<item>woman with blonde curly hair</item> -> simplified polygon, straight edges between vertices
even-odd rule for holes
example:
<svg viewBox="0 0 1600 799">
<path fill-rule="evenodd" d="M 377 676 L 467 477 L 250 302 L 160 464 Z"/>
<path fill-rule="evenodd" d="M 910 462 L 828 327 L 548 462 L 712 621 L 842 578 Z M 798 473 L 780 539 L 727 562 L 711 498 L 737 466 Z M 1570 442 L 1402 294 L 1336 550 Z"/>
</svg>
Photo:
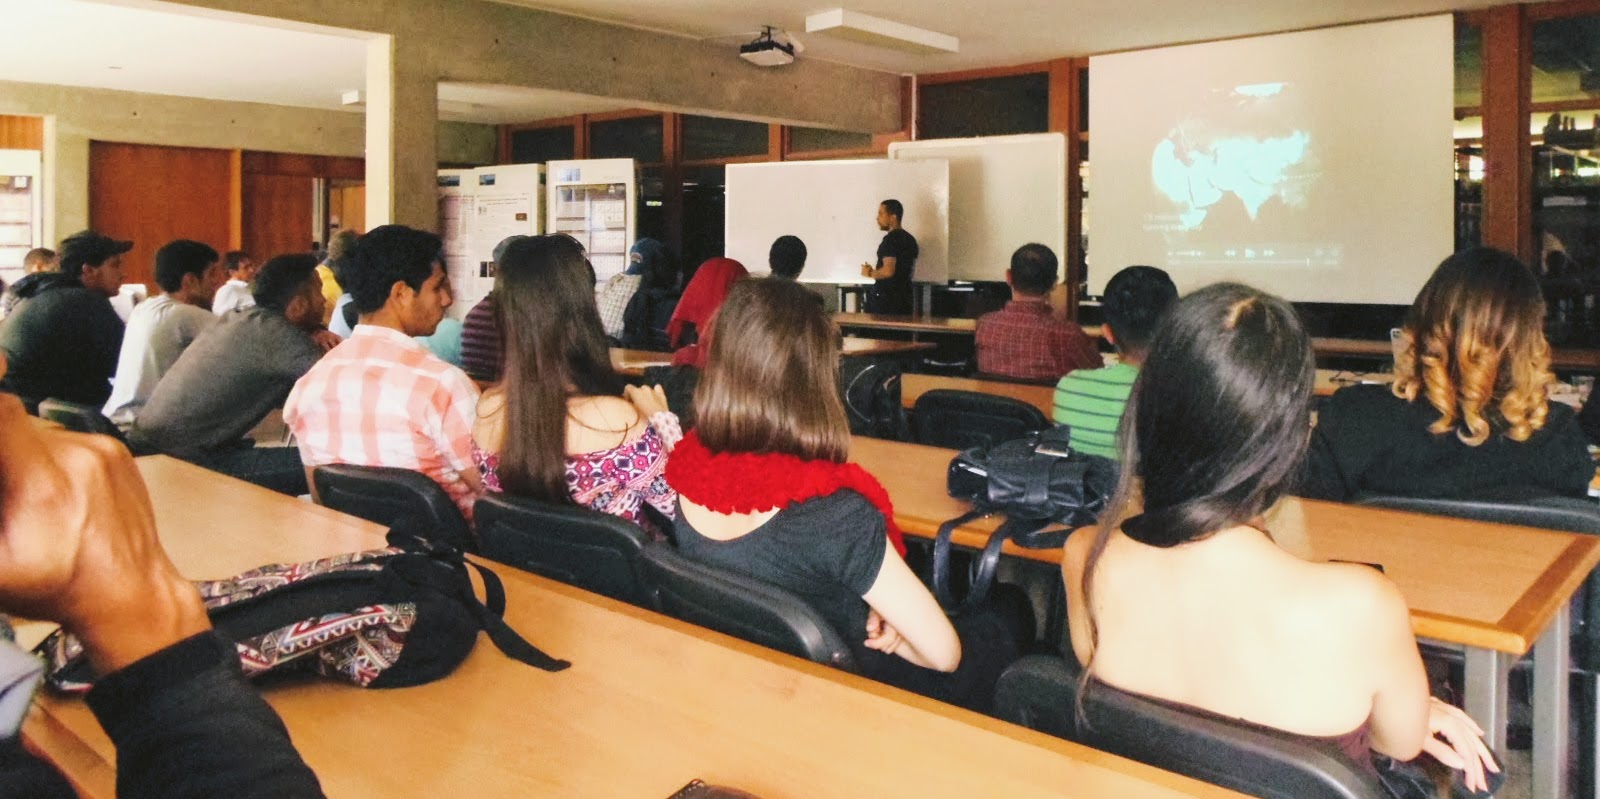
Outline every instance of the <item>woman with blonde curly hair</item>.
<svg viewBox="0 0 1600 799">
<path fill-rule="evenodd" d="M 1322 410 L 1313 436 L 1303 495 L 1341 500 L 1362 493 L 1424 497 L 1517 499 L 1554 495 L 1584 496 L 1595 470 L 1572 409 L 1548 400 L 1550 349 L 1543 333 L 1544 305 L 1537 280 L 1526 266 L 1506 252 L 1476 247 L 1446 258 L 1420 292 L 1400 329 L 1404 346 L 1397 359 L 1393 387 L 1361 385 L 1337 391 Z"/>
</svg>

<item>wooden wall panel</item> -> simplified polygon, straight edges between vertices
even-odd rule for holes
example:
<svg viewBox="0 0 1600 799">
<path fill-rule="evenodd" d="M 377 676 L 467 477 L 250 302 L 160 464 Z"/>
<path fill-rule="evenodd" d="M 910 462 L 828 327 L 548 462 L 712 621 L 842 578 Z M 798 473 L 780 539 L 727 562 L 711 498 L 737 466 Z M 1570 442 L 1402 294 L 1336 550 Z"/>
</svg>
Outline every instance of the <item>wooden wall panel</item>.
<svg viewBox="0 0 1600 799">
<path fill-rule="evenodd" d="M 280 254 L 309 251 L 309 244 L 317 236 L 313 232 L 313 206 L 314 178 L 306 176 L 254 174 L 247 172 L 242 177 L 242 248 L 260 262 Z"/>
<path fill-rule="evenodd" d="M 365 186 L 352 186 L 334 187 L 329 190 L 328 208 L 330 225 L 337 223 L 339 229 L 349 229 L 359 234 L 366 232 Z"/>
<path fill-rule="evenodd" d="M 94 141 L 90 148 L 89 193 L 91 227 L 104 234 L 134 241 L 134 249 L 124 258 L 126 282 L 153 284 L 153 258 L 156 251 L 171 239 L 186 238 L 205 242 L 223 253 L 230 240 L 231 153 L 227 150 L 171 147 Z"/>
<path fill-rule="evenodd" d="M 0 149 L 43 150 L 43 118 L 34 116 L 22 116 L 0 115 Z"/>
</svg>

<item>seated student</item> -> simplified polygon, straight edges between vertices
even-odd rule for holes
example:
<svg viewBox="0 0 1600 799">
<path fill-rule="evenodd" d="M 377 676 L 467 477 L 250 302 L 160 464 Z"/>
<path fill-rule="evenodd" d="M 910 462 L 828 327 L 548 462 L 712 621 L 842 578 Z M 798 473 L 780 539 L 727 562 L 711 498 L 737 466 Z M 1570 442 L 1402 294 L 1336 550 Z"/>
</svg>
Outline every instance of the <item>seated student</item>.
<svg viewBox="0 0 1600 799">
<path fill-rule="evenodd" d="M 59 623 L 80 640 L 98 679 L 85 699 L 116 749 L 116 793 L 125 799 L 207 799 L 224 796 L 246 799 L 310 799 L 323 796 L 316 777 L 299 756 L 280 718 L 242 677 L 234 645 L 214 633 L 197 591 L 171 563 L 159 542 L 148 495 L 127 449 L 108 438 L 41 429 L 30 423 L 15 397 L 0 396 L 0 530 L 4 531 L 0 573 L 0 612 Z M 25 755 L 13 734 L 28 703 L 25 695 L 0 699 L 0 715 L 13 708 L 19 714 L 0 723 L 0 794 L 36 798 L 77 795 L 44 765 Z"/>
<path fill-rule="evenodd" d="M 1572 409 L 1548 400 L 1550 349 L 1543 333 L 1544 305 L 1536 278 L 1514 256 L 1487 248 L 1473 248 L 1446 258 L 1422 289 L 1402 325 L 1404 351 L 1396 361 L 1394 386 L 1358 385 L 1341 389 L 1320 408 L 1302 493 L 1317 498 L 1346 499 L 1362 492 L 1420 497 L 1519 499 L 1535 495 L 1585 496 L 1595 470 Z"/>
<path fill-rule="evenodd" d="M 619 342 L 623 336 L 624 316 L 627 306 L 638 289 L 645 274 L 659 269 L 666 256 L 665 247 L 659 242 L 650 238 L 642 238 L 634 244 L 630 251 L 628 266 L 624 272 L 609 278 L 597 294 L 597 302 L 605 335 Z"/>
<path fill-rule="evenodd" d="M 796 236 L 786 235 L 776 238 L 769 251 L 769 266 L 772 277 L 787 280 L 797 280 L 805 265 L 808 253 L 804 242 Z"/>
<path fill-rule="evenodd" d="M 247 252 L 236 250 L 227 253 L 224 258 L 228 279 L 217 291 L 211 303 L 212 312 L 221 316 L 237 308 L 248 307 L 254 302 L 250 284 L 258 270 L 258 266 Z"/>
<path fill-rule="evenodd" d="M 903 560 L 901 538 L 887 494 L 875 478 L 847 460 L 850 443 L 849 425 L 837 393 L 840 333 L 807 289 L 789 280 L 749 280 L 734 285 L 708 336 L 710 356 L 695 396 L 696 426 L 675 449 L 667 467 L 668 482 L 680 494 L 675 541 L 685 557 L 776 585 L 806 599 L 851 645 L 863 675 L 980 711 L 989 706 L 998 674 L 1015 654 L 1015 644 L 996 617 L 979 612 L 961 617 L 961 634 Z"/>
<path fill-rule="evenodd" d="M 111 395 L 104 407 L 104 414 L 114 423 L 125 428 L 129 426 L 161 378 L 183 353 L 217 318 L 209 309 L 210 302 L 223 281 L 224 274 L 216 251 L 205 243 L 180 239 L 164 245 L 155 255 L 155 281 L 161 293 L 135 305 L 126 326 Z"/>
<path fill-rule="evenodd" d="M 675 349 L 672 365 L 686 365 L 704 369 L 706 348 L 697 345 L 704 331 L 708 330 L 715 315 L 734 283 L 747 277 L 748 273 L 744 266 L 736 260 L 725 258 L 713 258 L 702 264 L 686 288 L 666 327 L 667 337 Z"/>
<path fill-rule="evenodd" d="M 19 306 L 0 324 L 0 348 L 9 360 L 9 370 L 0 384 L 0 390 L 18 394 L 32 413 L 41 400 L 56 398 L 101 408 L 111 394 L 110 378 L 115 374 L 124 331 L 124 324 L 109 301 L 118 294 L 123 279 L 122 256 L 134 246 L 131 241 L 118 241 L 91 231 L 83 231 L 61 241 L 60 272 L 46 273 L 26 287 L 18 287 Z"/>
<path fill-rule="evenodd" d="M 1107 283 L 1102 304 L 1104 338 L 1115 346 L 1121 358 L 1116 365 L 1097 369 L 1079 369 L 1069 373 L 1058 382 L 1054 398 L 1054 422 L 1071 428 L 1071 446 L 1084 453 L 1117 459 L 1116 436 L 1128 397 L 1149 342 L 1162 315 L 1178 296 L 1176 287 L 1165 271 L 1149 266 L 1131 266 L 1120 271 Z"/>
<path fill-rule="evenodd" d="M 23 260 L 23 266 L 26 274 L 5 288 L 0 294 L 0 321 L 9 315 L 20 299 L 19 293 L 32 293 L 30 286 L 48 278 L 35 276 L 53 273 L 58 270 L 59 260 L 56 252 L 46 248 L 34 248 L 26 253 Z"/>
<path fill-rule="evenodd" d="M 1311 419 L 1314 361 L 1309 340 L 1289 303 L 1239 284 L 1215 284 L 1180 300 L 1157 330 L 1142 368 L 1122 430 L 1123 482 L 1100 527 L 1077 530 L 1069 539 L 1062 559 L 1073 651 L 1093 682 L 1337 746 L 1371 770 L 1371 752 L 1406 762 L 1424 751 L 1464 771 L 1468 787 L 1485 786 L 1484 768 L 1497 770 L 1470 717 L 1430 696 L 1404 599 L 1383 574 L 1362 565 L 1305 562 L 1276 546 L 1261 516 L 1285 495 L 1301 470 Z"/>
<path fill-rule="evenodd" d="M 613 370 L 595 302 L 593 272 L 579 243 L 566 235 L 528 237 L 511 245 L 504 254 L 496 279 L 497 306 L 507 327 L 505 379 L 482 395 L 473 432 L 473 454 L 487 489 L 558 503 L 574 503 L 644 524 L 643 504 L 648 503 L 672 518 L 675 496 L 662 477 L 668 453 L 681 436 L 677 418 L 668 411 L 659 391 L 627 386 Z M 657 538 L 664 532 L 645 526 Z"/>
<path fill-rule="evenodd" d="M 208 332 L 187 349 L 156 386 L 128 434 L 133 445 L 163 452 L 286 494 L 299 495 L 308 491 L 298 451 L 291 447 L 251 447 L 244 437 L 274 409 L 282 406 L 291 389 L 334 344 L 320 328 L 324 301 L 314 255 L 298 254 L 273 257 L 256 274 L 252 304 L 222 318 Z"/>
<path fill-rule="evenodd" d="M 497 316 L 494 291 L 490 290 L 466 315 L 463 322 L 460 352 L 460 365 L 473 380 L 486 382 L 496 382 L 500 379 L 502 368 L 502 337 Z M 514 235 L 505 238 L 497 244 L 492 253 L 492 258 L 496 268 L 511 244 L 528 236 Z"/>
<path fill-rule="evenodd" d="M 975 340 L 978 371 L 986 375 L 1022 381 L 1054 383 L 1072 370 L 1100 368 L 1103 361 L 1093 342 L 1076 323 L 1054 318 L 1046 297 L 1058 280 L 1058 263 L 1054 253 L 1042 244 L 1026 244 L 1013 253 L 1006 280 L 1012 291 L 1012 299 L 1003 309 L 985 315 L 978 320 Z"/>
<path fill-rule="evenodd" d="M 667 332 L 668 323 L 673 316 L 680 298 L 679 280 L 681 276 L 668 258 L 645 268 L 641 283 L 624 311 L 622 345 L 627 348 L 669 352 L 675 348 Z"/>
<path fill-rule="evenodd" d="M 385 225 L 368 232 L 357 244 L 348 287 L 361 318 L 351 337 L 331 350 L 294 386 L 285 405 L 284 419 L 296 438 L 308 476 L 315 466 L 333 463 L 404 468 L 422 472 L 443 487 L 470 521 L 472 501 L 481 493 L 481 478 L 471 456 L 471 434 L 479 391 L 462 371 L 438 359 L 412 337 L 432 334 L 453 300 L 442 262 L 442 242 L 437 235 L 397 225 Z"/>
<path fill-rule="evenodd" d="M 360 237 L 354 230 L 340 230 L 331 237 L 326 257 L 317 270 L 322 282 L 322 289 L 325 301 L 324 318 L 320 321 L 323 326 L 332 329 L 333 314 L 340 298 L 348 290 L 343 286 L 344 278 L 343 271 L 352 261 L 354 252 Z"/>
</svg>

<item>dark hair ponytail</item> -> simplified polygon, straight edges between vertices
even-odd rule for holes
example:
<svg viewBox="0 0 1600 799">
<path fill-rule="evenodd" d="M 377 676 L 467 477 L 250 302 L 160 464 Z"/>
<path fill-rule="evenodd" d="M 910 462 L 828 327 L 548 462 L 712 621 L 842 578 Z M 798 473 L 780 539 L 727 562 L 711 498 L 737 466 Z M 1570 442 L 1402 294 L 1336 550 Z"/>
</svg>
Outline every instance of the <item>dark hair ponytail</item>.
<svg viewBox="0 0 1600 799">
<path fill-rule="evenodd" d="M 1135 541 L 1162 549 L 1201 540 L 1230 527 L 1252 523 L 1289 491 L 1299 479 L 1310 434 L 1310 413 L 1315 367 L 1310 341 L 1290 303 L 1242 284 L 1222 283 L 1203 288 L 1177 302 L 1160 323 L 1131 394 L 1119 437 L 1124 470 L 1116 498 L 1105 512 L 1085 562 L 1082 578 L 1092 646 L 1099 647 L 1091 596 L 1095 568 L 1113 531 L 1118 528 Z M 1083 671 L 1086 688 L 1093 656 Z"/>
</svg>

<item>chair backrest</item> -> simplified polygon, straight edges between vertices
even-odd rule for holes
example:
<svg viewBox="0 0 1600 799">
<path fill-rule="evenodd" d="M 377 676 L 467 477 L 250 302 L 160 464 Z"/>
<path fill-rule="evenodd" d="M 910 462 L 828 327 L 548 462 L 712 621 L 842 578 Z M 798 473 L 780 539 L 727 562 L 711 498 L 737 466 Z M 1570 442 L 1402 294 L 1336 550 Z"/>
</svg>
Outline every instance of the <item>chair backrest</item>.
<svg viewBox="0 0 1600 799">
<path fill-rule="evenodd" d="M 1494 523 L 1511 524 L 1595 535 L 1600 535 L 1600 506 L 1594 501 L 1571 497 L 1535 496 L 1517 500 L 1485 499 L 1451 499 L 1407 497 L 1384 495 L 1362 495 L 1355 499 L 1356 504 L 1435 515 L 1447 516 Z"/>
<path fill-rule="evenodd" d="M 66 400 L 52 398 L 41 401 L 38 407 L 38 417 L 59 423 L 67 429 L 75 432 L 108 435 L 126 443 L 123 435 L 119 428 L 96 407 Z"/>
<path fill-rule="evenodd" d="M 913 411 L 916 443 L 958 449 L 980 446 L 990 446 L 1005 441 L 1020 438 L 1050 426 L 1050 422 L 1039 409 L 1028 403 L 1013 398 L 952 389 L 936 389 L 925 392 L 918 398 Z"/>
<path fill-rule="evenodd" d="M 478 500 L 473 509 L 481 554 L 487 558 L 615 599 L 644 607 L 654 607 L 653 597 L 647 589 L 640 562 L 641 552 L 650 539 L 642 528 L 624 519 L 575 505 L 563 505 L 501 494 L 489 494 Z"/>
<path fill-rule="evenodd" d="M 857 670 L 854 656 L 842 637 L 818 612 L 796 595 L 754 579 L 709 567 L 685 558 L 669 545 L 654 542 L 644 549 L 642 560 L 646 576 L 661 611 L 682 620 L 783 652 L 849 671 Z"/>
<path fill-rule="evenodd" d="M 1351 760 L 1332 743 L 1324 744 L 1126 693 L 1096 682 L 1085 696 L 1085 724 L 1075 718 L 1079 671 L 1077 665 L 1055 656 L 1028 656 L 1009 667 L 997 683 L 996 710 L 1000 718 L 1131 759 L 1263 799 L 1389 799 L 1376 774 Z"/>
<path fill-rule="evenodd" d="M 431 540 L 472 550 L 476 547 L 474 538 L 458 507 L 441 486 L 422 473 L 400 468 L 331 464 L 314 468 L 312 478 L 318 500 L 324 506 L 386 526 L 393 526 L 402 521 L 420 531 L 425 531 Z"/>
</svg>

